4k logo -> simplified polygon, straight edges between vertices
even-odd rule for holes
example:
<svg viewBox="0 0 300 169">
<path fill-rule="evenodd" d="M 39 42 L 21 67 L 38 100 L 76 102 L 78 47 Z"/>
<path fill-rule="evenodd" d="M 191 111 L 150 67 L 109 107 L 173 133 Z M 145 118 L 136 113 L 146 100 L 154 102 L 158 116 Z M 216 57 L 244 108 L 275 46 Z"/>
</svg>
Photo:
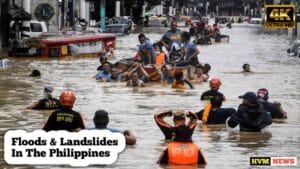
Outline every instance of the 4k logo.
<svg viewBox="0 0 300 169">
<path fill-rule="evenodd" d="M 270 14 L 270 19 L 273 19 L 277 21 L 279 20 L 282 21 L 290 21 L 293 19 L 287 14 L 292 10 L 290 9 L 273 9 Z"/>
<path fill-rule="evenodd" d="M 265 28 L 294 28 L 296 23 L 295 14 L 295 6 L 293 5 L 265 5 L 265 25 L 264 23 Z"/>
</svg>

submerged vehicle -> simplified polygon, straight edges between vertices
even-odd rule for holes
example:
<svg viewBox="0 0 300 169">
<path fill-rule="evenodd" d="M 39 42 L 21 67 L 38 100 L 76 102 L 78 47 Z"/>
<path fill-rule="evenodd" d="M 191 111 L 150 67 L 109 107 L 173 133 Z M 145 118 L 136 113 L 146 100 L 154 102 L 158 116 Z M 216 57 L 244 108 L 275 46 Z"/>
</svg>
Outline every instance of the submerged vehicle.
<svg viewBox="0 0 300 169">
<path fill-rule="evenodd" d="M 26 43 L 29 38 L 32 38 L 40 36 L 43 33 L 48 32 L 48 29 L 45 22 L 38 21 L 32 20 L 28 20 L 30 21 L 24 21 L 20 22 L 16 21 L 12 21 L 10 24 L 9 43 L 10 44 L 9 47 L 10 47 L 9 51 L 15 50 L 23 48 L 26 48 Z"/>
<path fill-rule="evenodd" d="M 44 33 L 38 37 L 29 38 L 24 40 L 24 44 L 12 47 L 9 52 L 9 56 L 32 56 L 46 58 L 58 58 L 70 56 L 73 57 L 83 57 L 81 56 L 87 57 L 100 56 L 112 51 L 112 49 L 115 49 L 115 42 L 116 36 L 113 34 L 104 34 L 93 32 L 84 32 L 69 31 L 65 32 L 52 32 Z"/>
<path fill-rule="evenodd" d="M 249 22 L 249 24 L 254 25 L 262 25 L 263 23 L 263 19 L 259 18 L 251 18 Z"/>
<path fill-rule="evenodd" d="M 215 18 L 215 22 L 217 23 L 224 24 L 228 23 L 230 21 L 231 23 L 230 17 L 226 16 L 219 16 Z"/>
<path fill-rule="evenodd" d="M 21 21 L 23 22 L 12 21 L 10 24 L 10 40 L 17 39 L 22 39 L 33 37 L 37 37 L 43 33 L 46 32 L 48 32 L 48 29 L 45 22 L 41 21 L 32 20 L 28 21 Z"/>
<path fill-rule="evenodd" d="M 112 33 L 118 35 L 122 35 L 129 34 L 131 31 L 131 29 L 128 24 L 109 24 L 111 25 L 107 25 L 102 32 L 103 33 Z"/>
<path fill-rule="evenodd" d="M 0 59 L 0 69 L 5 69 L 13 66 L 15 64 L 13 62 L 8 59 Z"/>
</svg>

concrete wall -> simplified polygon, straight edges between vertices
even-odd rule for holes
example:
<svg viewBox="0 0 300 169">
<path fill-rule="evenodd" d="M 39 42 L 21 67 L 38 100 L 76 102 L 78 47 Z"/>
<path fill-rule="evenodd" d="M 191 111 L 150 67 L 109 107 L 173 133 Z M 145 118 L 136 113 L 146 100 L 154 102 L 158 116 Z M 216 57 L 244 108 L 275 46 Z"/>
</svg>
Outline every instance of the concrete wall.
<svg viewBox="0 0 300 169">
<path fill-rule="evenodd" d="M 37 6 L 42 3 L 47 3 L 51 5 L 54 9 L 55 13 L 53 17 L 49 20 L 48 25 L 49 32 L 50 31 L 54 31 L 58 30 L 58 4 L 56 0 L 32 0 L 32 4 L 31 8 L 32 14 L 33 19 L 37 20 L 36 15 L 34 13 Z"/>
<path fill-rule="evenodd" d="M 32 20 L 37 20 L 37 18 L 35 14 L 34 14 L 36 9 L 39 4 L 44 3 L 50 4 L 54 9 L 55 13 L 53 17 L 48 21 L 48 27 L 49 31 L 56 31 L 58 28 L 58 1 L 56 0 L 31 0 L 31 8 Z M 15 0 L 16 5 L 17 5 L 21 7 L 22 5 L 22 1 L 20 0 Z"/>
</svg>

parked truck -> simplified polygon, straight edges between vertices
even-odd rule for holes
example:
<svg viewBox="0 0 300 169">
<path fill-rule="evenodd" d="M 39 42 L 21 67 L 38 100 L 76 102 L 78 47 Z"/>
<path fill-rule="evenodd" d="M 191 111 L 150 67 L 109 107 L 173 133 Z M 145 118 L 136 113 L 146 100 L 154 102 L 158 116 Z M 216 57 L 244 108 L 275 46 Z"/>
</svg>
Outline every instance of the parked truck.
<svg viewBox="0 0 300 169">
<path fill-rule="evenodd" d="M 10 24 L 10 29 L 9 42 L 10 44 L 9 53 L 14 52 L 12 53 L 17 53 L 20 55 L 30 55 L 30 51 L 28 47 L 28 44 L 26 43 L 29 38 L 41 36 L 40 35 L 45 32 L 49 32 L 45 22 L 41 21 L 31 20 L 29 21 L 12 21 Z"/>
</svg>

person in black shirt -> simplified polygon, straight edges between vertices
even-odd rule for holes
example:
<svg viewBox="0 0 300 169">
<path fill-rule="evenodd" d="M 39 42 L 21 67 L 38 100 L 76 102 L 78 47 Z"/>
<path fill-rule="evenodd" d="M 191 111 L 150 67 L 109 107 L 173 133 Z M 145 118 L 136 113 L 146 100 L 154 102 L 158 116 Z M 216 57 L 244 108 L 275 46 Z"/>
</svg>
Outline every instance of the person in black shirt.
<svg viewBox="0 0 300 169">
<path fill-rule="evenodd" d="M 242 105 L 241 103 L 238 108 L 237 113 L 233 114 L 227 122 L 228 126 L 232 128 L 233 128 L 239 124 L 240 126 L 240 131 L 260 132 L 261 130 L 272 123 L 272 118 L 270 114 L 266 112 L 263 106 L 259 101 L 258 103 L 258 98 L 254 92 L 248 92 L 243 95 L 238 97 L 243 99 Z"/>
<path fill-rule="evenodd" d="M 166 140 L 173 140 L 175 137 L 175 129 L 180 126 L 186 126 L 185 121 L 186 123 L 186 116 L 184 111 L 182 110 L 176 110 L 174 111 L 170 111 L 160 112 L 154 115 L 154 118 L 159 128 L 160 128 L 164 135 Z M 189 130 L 187 131 L 187 135 L 190 135 L 190 137 L 192 136 L 194 129 L 197 123 L 197 118 L 196 114 L 195 114 L 191 112 L 190 111 L 188 115 L 190 119 L 188 124 L 187 126 Z M 173 118 L 174 126 L 171 125 L 165 122 L 163 119 L 164 118 L 168 116 L 172 116 L 173 114 Z"/>
<path fill-rule="evenodd" d="M 60 105 L 61 103 L 60 109 L 53 112 L 46 123 L 43 128 L 46 132 L 53 130 L 66 130 L 71 132 L 75 131 L 79 131 L 80 129 L 84 129 L 85 127 L 82 117 L 79 112 L 72 110 L 75 100 L 75 95 L 73 92 L 69 91 L 65 91 L 61 93 L 60 98 Z"/>
<path fill-rule="evenodd" d="M 216 95 L 216 96 L 210 99 L 211 104 L 212 106 L 208 116 L 206 124 L 225 124 L 227 118 L 229 117 L 237 111 L 233 108 L 221 108 L 222 104 L 222 98 L 220 95 Z M 196 113 L 196 116 L 197 114 L 199 120 L 202 120 L 202 116 L 203 116 L 204 109 L 203 109 Z"/>
<path fill-rule="evenodd" d="M 257 92 L 258 101 L 263 105 L 266 111 L 271 113 L 272 118 L 285 119 L 287 118 L 287 114 L 283 109 L 280 102 L 275 102 L 273 103 L 268 101 L 269 97 L 269 93 L 267 89 L 265 88 L 260 88 Z"/>
<path fill-rule="evenodd" d="M 227 100 L 226 99 L 224 95 L 220 92 L 218 91 L 220 86 L 221 86 L 222 83 L 221 83 L 220 79 L 216 78 L 214 78 L 210 80 L 209 84 L 211 89 L 203 93 L 202 92 L 201 99 L 202 100 L 209 100 L 213 98 L 214 96 L 218 96 L 222 98 L 223 101 Z"/>
<path fill-rule="evenodd" d="M 45 87 L 43 92 L 44 94 L 44 98 L 36 102 L 32 105 L 27 107 L 26 109 L 43 110 L 49 110 L 58 109 L 60 104 L 60 103 L 58 99 L 52 97 L 53 87 Z"/>
</svg>

